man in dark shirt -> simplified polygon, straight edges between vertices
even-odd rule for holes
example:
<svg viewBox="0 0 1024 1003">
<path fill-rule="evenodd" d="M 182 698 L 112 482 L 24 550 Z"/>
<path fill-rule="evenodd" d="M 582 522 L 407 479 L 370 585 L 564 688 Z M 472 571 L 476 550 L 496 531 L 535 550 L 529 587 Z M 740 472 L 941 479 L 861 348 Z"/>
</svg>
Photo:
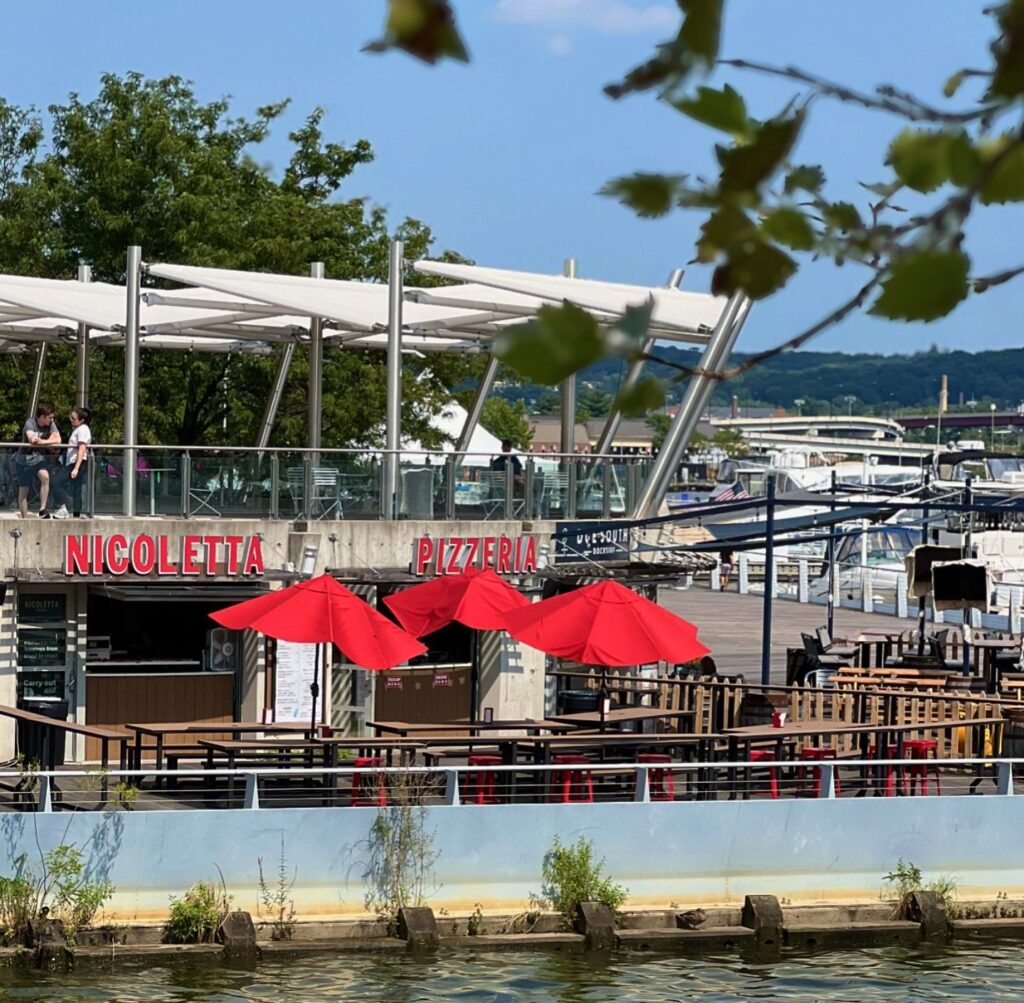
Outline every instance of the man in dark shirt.
<svg viewBox="0 0 1024 1003">
<path fill-rule="evenodd" d="M 513 472 L 513 481 L 516 486 L 522 486 L 524 478 L 522 461 L 512 453 L 513 443 L 508 439 L 503 439 L 501 445 L 502 453 L 491 460 L 490 467 L 491 471 L 504 471 L 507 465 L 511 465 Z"/>
</svg>

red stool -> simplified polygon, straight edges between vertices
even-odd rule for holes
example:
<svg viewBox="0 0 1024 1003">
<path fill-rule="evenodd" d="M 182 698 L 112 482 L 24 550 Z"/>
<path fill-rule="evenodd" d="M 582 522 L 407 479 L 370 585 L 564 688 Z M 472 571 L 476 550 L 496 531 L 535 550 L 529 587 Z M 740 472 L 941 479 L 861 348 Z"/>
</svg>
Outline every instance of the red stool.
<svg viewBox="0 0 1024 1003">
<path fill-rule="evenodd" d="M 649 771 L 649 793 L 651 801 L 673 801 L 675 797 L 674 779 L 670 769 L 654 768 Z M 671 756 L 667 754 L 651 753 L 638 753 L 635 760 L 639 764 L 656 763 L 660 764 L 671 763 Z"/>
<path fill-rule="evenodd" d="M 890 797 L 895 796 L 895 779 L 898 771 L 899 772 L 904 793 L 907 793 L 906 776 L 902 769 L 890 764 L 885 767 L 885 796 Z M 885 748 L 884 758 L 891 759 L 899 758 L 898 746 L 888 744 Z M 876 755 L 876 746 L 872 743 L 868 749 L 868 759 L 882 758 Z"/>
<path fill-rule="evenodd" d="M 496 793 L 496 773 L 492 770 L 479 769 L 466 775 L 469 779 L 466 803 L 474 803 L 479 805 L 500 803 Z M 503 761 L 500 756 L 479 754 L 468 756 L 468 765 L 480 767 L 491 766 L 500 766 Z"/>
<path fill-rule="evenodd" d="M 908 740 L 903 743 L 906 759 L 922 760 L 922 764 L 907 766 L 906 771 L 910 779 L 910 795 L 916 794 L 919 780 L 922 795 L 928 795 L 928 774 L 929 768 L 934 775 L 937 795 L 941 795 L 941 783 L 938 765 L 936 761 L 937 755 L 937 742 L 933 740 Z M 930 764 L 926 761 L 931 760 Z"/>
<path fill-rule="evenodd" d="M 774 761 L 776 754 L 774 750 L 766 749 L 751 749 L 749 755 L 750 762 L 754 763 L 766 761 Z M 771 799 L 778 799 L 779 795 L 778 778 L 778 768 L 772 765 L 769 769 L 769 791 Z"/>
<path fill-rule="evenodd" d="M 837 759 L 835 749 L 825 746 L 823 747 L 806 747 L 801 750 L 799 758 L 804 761 L 814 761 L 833 760 Z M 819 797 L 821 788 L 821 768 L 816 766 L 812 770 L 813 786 L 812 797 Z M 797 796 L 805 796 L 806 792 L 804 786 L 804 768 L 800 767 L 798 774 Z M 838 771 L 834 769 L 834 788 L 837 796 L 841 794 L 841 786 Z"/>
<path fill-rule="evenodd" d="M 376 771 L 368 776 L 363 772 L 354 772 L 352 776 L 351 801 L 352 806 L 372 806 L 385 807 L 387 803 L 387 793 L 384 772 L 379 772 L 383 766 L 383 760 L 379 757 L 359 757 L 354 760 L 353 766 L 356 771 Z"/>
<path fill-rule="evenodd" d="M 548 797 L 552 800 L 559 800 L 563 803 L 593 803 L 593 783 L 590 770 L 571 769 L 573 770 L 552 771 L 552 782 Z M 552 763 L 569 766 L 589 766 L 592 762 L 584 756 L 571 754 L 553 755 Z M 556 793 L 561 795 L 557 798 Z"/>
</svg>

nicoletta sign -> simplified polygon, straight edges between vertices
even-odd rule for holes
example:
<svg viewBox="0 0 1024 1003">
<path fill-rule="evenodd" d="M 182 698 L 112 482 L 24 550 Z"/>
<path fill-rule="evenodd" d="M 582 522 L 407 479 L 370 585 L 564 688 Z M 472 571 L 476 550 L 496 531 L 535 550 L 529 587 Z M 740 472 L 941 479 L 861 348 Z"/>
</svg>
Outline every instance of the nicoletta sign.
<svg viewBox="0 0 1024 1003">
<path fill-rule="evenodd" d="M 490 536 L 465 538 L 457 537 L 423 537 L 414 540 L 412 570 L 415 575 L 423 575 L 429 572 L 439 575 L 460 573 L 469 567 L 490 568 L 499 574 L 519 574 L 537 571 L 537 546 L 535 537 Z"/>
<path fill-rule="evenodd" d="M 261 537 L 254 536 L 186 535 L 172 541 L 172 537 L 141 534 L 136 536 L 88 534 L 84 535 L 70 535 L 65 538 L 64 570 L 67 575 L 122 575 L 129 572 L 140 575 L 177 576 L 211 576 L 215 575 L 242 576 L 262 575 L 265 571 Z"/>
</svg>

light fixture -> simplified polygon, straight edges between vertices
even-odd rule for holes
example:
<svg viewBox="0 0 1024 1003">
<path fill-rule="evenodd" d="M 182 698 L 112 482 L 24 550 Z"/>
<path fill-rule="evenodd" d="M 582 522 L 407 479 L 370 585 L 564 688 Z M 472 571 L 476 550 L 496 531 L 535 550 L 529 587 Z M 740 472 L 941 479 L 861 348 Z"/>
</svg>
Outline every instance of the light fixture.
<svg viewBox="0 0 1024 1003">
<path fill-rule="evenodd" d="M 302 575 L 308 577 L 312 576 L 316 568 L 318 553 L 318 547 L 313 545 L 307 545 L 303 547 L 302 558 L 299 571 Z"/>
</svg>

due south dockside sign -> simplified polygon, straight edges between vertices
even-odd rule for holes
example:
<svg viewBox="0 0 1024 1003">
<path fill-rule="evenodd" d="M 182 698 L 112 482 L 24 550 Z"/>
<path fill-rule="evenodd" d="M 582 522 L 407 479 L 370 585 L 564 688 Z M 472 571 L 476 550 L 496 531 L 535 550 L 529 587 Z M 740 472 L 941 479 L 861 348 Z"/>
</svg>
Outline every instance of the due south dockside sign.
<svg viewBox="0 0 1024 1003">
<path fill-rule="evenodd" d="M 261 537 L 255 536 L 187 535 L 174 540 L 166 535 L 83 534 L 65 537 L 64 570 L 66 575 L 122 575 L 127 574 L 167 576 L 211 576 L 215 575 L 242 576 L 262 575 L 265 571 Z"/>
</svg>

